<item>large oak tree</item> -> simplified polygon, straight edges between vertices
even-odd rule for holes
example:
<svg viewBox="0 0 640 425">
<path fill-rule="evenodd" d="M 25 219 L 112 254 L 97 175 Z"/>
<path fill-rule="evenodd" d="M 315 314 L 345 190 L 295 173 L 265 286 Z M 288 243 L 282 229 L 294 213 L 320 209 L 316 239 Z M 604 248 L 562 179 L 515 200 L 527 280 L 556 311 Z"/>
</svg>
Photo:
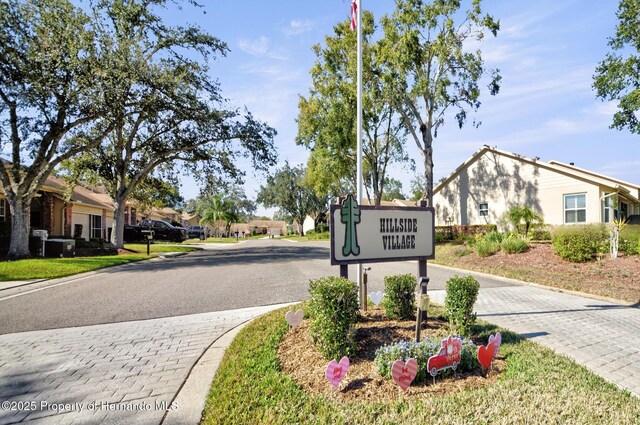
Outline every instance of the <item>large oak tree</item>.
<svg viewBox="0 0 640 425">
<path fill-rule="evenodd" d="M 110 73 L 96 47 L 94 30 L 88 15 L 67 0 L 34 0 L 24 1 L 8 0 L 0 3 L 0 149 L 7 158 L 0 167 L 0 181 L 11 215 L 11 239 L 9 249 L 9 257 L 29 256 L 28 243 L 31 203 L 46 179 L 61 162 L 83 151 L 100 140 L 109 129 L 109 123 L 98 120 L 105 115 L 105 105 L 97 95 L 97 89 Z"/>
<path fill-rule="evenodd" d="M 223 175 L 239 181 L 242 174 L 235 164 L 240 157 L 251 157 L 255 169 L 265 170 L 275 162 L 276 155 L 273 140 L 275 130 L 254 118 L 249 111 L 229 108 L 222 96 L 218 83 L 210 78 L 207 63 L 212 59 L 225 55 L 228 50 L 226 44 L 195 26 L 169 27 L 162 22 L 156 13 L 157 6 L 164 6 L 165 1 L 104 0 L 96 6 L 94 15 L 98 23 L 100 47 L 112 61 L 110 65 L 122 78 L 107 81 L 104 91 L 104 101 L 110 105 L 110 118 L 115 124 L 104 141 L 74 162 L 73 169 L 80 175 L 88 170 L 104 185 L 115 203 L 114 224 L 111 240 L 116 246 L 123 246 L 124 216 L 127 201 L 135 191 L 136 187 L 161 166 L 163 173 L 173 174 L 186 165 L 198 176 L 208 177 Z"/>
</svg>

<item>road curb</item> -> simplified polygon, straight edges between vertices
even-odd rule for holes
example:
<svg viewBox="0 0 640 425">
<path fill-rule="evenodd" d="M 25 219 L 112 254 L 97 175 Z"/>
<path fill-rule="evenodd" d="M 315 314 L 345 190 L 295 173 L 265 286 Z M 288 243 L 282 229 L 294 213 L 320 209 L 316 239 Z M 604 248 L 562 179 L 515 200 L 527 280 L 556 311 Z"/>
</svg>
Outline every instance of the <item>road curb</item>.
<svg viewBox="0 0 640 425">
<path fill-rule="evenodd" d="M 299 304 L 299 302 L 279 304 L 271 306 L 272 308 L 234 327 L 212 342 L 193 366 L 172 402 L 177 408 L 168 410 L 162 420 L 160 425 L 180 425 L 191 424 L 196 425 L 200 423 L 206 402 L 214 377 L 227 349 L 241 330 L 253 321 L 271 311 L 293 305 Z"/>
<path fill-rule="evenodd" d="M 191 370 L 185 381 L 173 401 L 177 407 L 175 410 L 168 410 L 160 425 L 170 425 L 199 424 L 201 419 L 210 387 L 219 366 L 227 349 L 238 333 L 247 325 L 255 319 L 254 318 L 243 323 L 228 331 L 212 343 L 198 360 Z"/>
</svg>

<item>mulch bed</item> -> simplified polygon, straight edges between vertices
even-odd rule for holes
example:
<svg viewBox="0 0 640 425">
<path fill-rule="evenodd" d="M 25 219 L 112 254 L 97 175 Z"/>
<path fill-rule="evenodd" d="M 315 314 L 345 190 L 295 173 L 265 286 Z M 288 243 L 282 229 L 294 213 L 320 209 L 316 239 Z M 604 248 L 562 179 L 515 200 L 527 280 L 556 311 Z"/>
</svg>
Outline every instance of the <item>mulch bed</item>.
<svg viewBox="0 0 640 425">
<path fill-rule="evenodd" d="M 383 308 L 371 308 L 362 315 L 362 319 L 357 326 L 356 338 L 358 346 L 357 355 L 351 358 L 348 372 L 337 391 L 325 378 L 325 372 L 328 362 L 315 347 L 309 335 L 309 321 L 307 320 L 294 329 L 289 330 L 281 342 L 278 353 L 283 372 L 293 378 L 302 388 L 314 395 L 324 395 L 338 401 L 345 402 L 361 401 L 366 402 L 385 402 L 406 399 L 416 399 L 454 393 L 466 389 L 486 387 L 494 383 L 506 367 L 505 361 L 500 356 L 494 360 L 492 369 L 486 376 L 480 371 L 462 373 L 458 372 L 455 377 L 436 376 L 435 384 L 430 376 L 423 382 L 414 381 L 405 394 L 392 380 L 378 374 L 374 361 L 376 350 L 383 345 L 403 340 L 413 340 L 415 336 L 415 321 L 392 320 L 385 317 Z M 441 339 L 449 335 L 449 323 L 429 317 L 427 323 L 427 328 L 421 331 L 421 337 L 437 337 Z"/>
</svg>

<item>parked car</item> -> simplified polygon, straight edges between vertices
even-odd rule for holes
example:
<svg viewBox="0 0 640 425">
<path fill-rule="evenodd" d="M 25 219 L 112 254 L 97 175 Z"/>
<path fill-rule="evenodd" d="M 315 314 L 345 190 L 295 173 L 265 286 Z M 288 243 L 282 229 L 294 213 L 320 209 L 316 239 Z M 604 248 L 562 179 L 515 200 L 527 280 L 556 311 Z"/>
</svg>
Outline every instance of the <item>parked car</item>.
<svg viewBox="0 0 640 425">
<path fill-rule="evenodd" d="M 198 226 L 194 225 L 187 228 L 187 232 L 188 238 L 198 238 L 203 240 L 207 238 L 207 228 L 203 226 Z"/>
<path fill-rule="evenodd" d="M 153 240 L 164 240 L 174 242 L 181 242 L 187 239 L 187 229 L 180 227 L 176 227 L 165 221 L 159 220 L 142 220 L 138 225 L 132 226 L 125 226 L 124 239 L 127 242 L 131 242 L 145 240 L 147 236 L 146 231 L 151 230 L 153 233 Z"/>
</svg>

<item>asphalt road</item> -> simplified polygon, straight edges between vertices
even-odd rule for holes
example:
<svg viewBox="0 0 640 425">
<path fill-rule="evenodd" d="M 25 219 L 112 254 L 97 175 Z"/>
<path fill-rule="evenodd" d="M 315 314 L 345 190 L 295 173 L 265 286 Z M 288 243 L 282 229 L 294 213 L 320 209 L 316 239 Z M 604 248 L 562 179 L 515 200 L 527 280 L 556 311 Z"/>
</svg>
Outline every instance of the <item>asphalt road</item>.
<svg viewBox="0 0 640 425">
<path fill-rule="evenodd" d="M 29 287 L 21 288 L 22 295 L 6 298 L 10 292 L 0 290 L 0 334 L 101 324 L 193 314 L 307 300 L 309 279 L 339 274 L 339 268 L 330 266 L 328 241 L 294 243 L 289 241 L 261 239 L 235 244 L 209 246 L 204 250 L 169 259 L 142 262 L 124 267 L 109 269 L 97 274 L 33 292 L 28 291 Z M 417 272 L 417 262 L 402 262 L 369 264 L 369 291 L 384 290 L 383 279 L 385 275 Z M 447 278 L 454 273 L 430 266 L 428 273 L 431 280 L 429 289 L 442 289 Z M 482 287 L 509 286 L 514 284 L 479 277 Z M 355 280 L 356 266 L 349 266 L 350 277 Z"/>
</svg>

